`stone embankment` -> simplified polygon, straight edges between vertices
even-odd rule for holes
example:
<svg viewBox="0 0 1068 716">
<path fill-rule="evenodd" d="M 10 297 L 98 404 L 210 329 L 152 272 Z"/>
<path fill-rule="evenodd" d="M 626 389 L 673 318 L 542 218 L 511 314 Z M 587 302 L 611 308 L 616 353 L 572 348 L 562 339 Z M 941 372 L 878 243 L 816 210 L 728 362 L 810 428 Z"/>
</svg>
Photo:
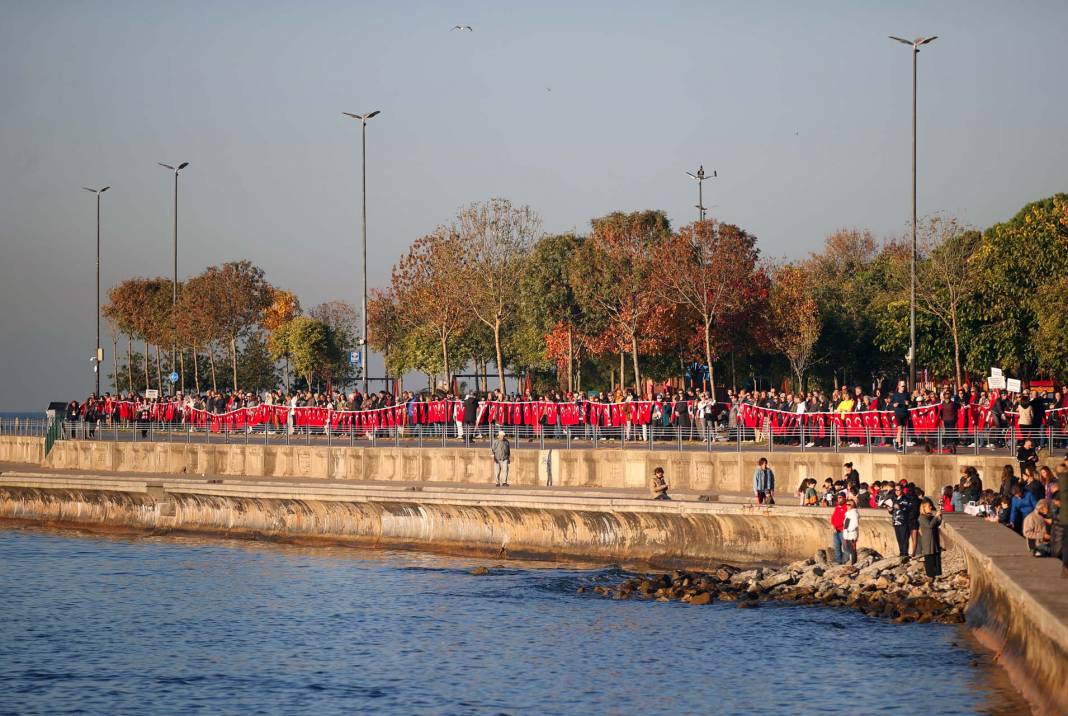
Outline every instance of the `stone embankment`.
<svg viewBox="0 0 1068 716">
<path fill-rule="evenodd" d="M 853 608 L 871 616 L 886 618 L 898 623 L 916 622 L 962 623 L 970 595 L 970 582 L 962 555 L 953 551 L 943 554 L 943 575 L 932 580 L 926 577 L 922 561 L 892 557 L 884 558 L 873 550 L 861 550 L 856 565 L 840 565 L 828 562 L 826 551 L 821 550 L 812 558 L 795 562 L 778 569 L 745 569 L 723 564 L 713 570 L 698 572 L 675 571 L 669 574 L 632 577 L 613 588 L 599 585 L 591 589 L 595 593 L 618 599 L 646 599 L 660 601 L 677 601 L 701 606 L 715 602 L 734 602 L 741 608 L 757 607 L 762 601 L 778 601 Z"/>
</svg>

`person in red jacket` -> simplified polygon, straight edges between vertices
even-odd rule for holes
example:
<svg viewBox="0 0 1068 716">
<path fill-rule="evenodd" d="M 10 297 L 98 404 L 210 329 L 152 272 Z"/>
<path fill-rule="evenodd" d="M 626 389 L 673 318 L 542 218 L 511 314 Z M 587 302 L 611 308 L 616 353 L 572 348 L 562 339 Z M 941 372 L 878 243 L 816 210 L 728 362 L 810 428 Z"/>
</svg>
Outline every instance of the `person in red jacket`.
<svg viewBox="0 0 1068 716">
<path fill-rule="evenodd" d="M 843 532 L 846 512 L 848 511 L 848 507 L 846 503 L 846 495 L 839 493 L 836 499 L 836 504 L 830 520 L 834 530 L 833 541 L 835 556 L 835 563 L 842 564 L 844 559 L 843 548 Z"/>
</svg>

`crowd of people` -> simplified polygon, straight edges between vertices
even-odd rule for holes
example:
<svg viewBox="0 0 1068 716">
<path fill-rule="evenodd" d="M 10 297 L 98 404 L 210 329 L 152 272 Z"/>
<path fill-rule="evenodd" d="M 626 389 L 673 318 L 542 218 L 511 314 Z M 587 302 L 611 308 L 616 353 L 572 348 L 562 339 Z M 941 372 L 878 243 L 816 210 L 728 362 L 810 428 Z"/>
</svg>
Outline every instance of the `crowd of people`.
<svg viewBox="0 0 1068 716">
<path fill-rule="evenodd" d="M 922 488 L 907 480 L 864 482 L 851 462 L 844 463 L 842 475 L 837 478 L 828 477 L 821 483 L 815 478 L 802 479 L 795 492 L 799 505 L 833 507 L 831 519 L 835 560 L 839 563 L 856 563 L 856 541 L 861 509 L 883 509 L 889 511 L 900 558 L 924 557 L 929 577 L 940 574 L 938 530 L 942 514 L 962 513 L 1005 526 L 1025 538 L 1028 552 L 1037 557 L 1053 556 L 1063 560 L 1063 574 L 1068 577 L 1068 542 L 1064 538 L 1068 512 L 1062 510 L 1058 485 L 1068 480 L 1068 458 L 1062 459 L 1055 468 L 1039 464 L 1039 455 L 1031 440 L 1025 440 L 1017 452 L 1017 466 L 1005 464 L 995 484 L 986 486 L 978 470 L 972 466 L 961 467 L 957 484 L 945 486 L 938 495 L 926 495 Z M 765 458 L 761 458 L 754 475 L 754 492 L 758 503 L 767 503 L 774 481 Z"/>
<path fill-rule="evenodd" d="M 432 391 L 374 392 L 250 391 L 186 393 L 148 398 L 139 394 L 89 396 L 85 401 L 69 403 L 66 420 L 84 423 L 88 434 L 99 424 L 151 423 L 217 430 L 240 430 L 260 425 L 297 431 L 366 432 L 456 424 L 456 436 L 489 434 L 488 425 L 515 427 L 516 435 L 588 438 L 594 430 L 605 439 L 645 440 L 668 435 L 684 440 L 717 441 L 751 440 L 817 447 L 839 440 L 849 447 L 890 446 L 902 451 L 915 445 L 954 452 L 959 444 L 997 448 L 1027 437 L 1052 448 L 1068 444 L 1068 394 L 1060 389 L 1045 393 L 1032 389 L 1016 394 L 965 386 L 959 390 L 930 387 L 908 392 L 902 382 L 892 391 L 843 385 L 827 393 L 819 389 L 807 392 L 727 390 L 723 401 L 700 389 L 663 389 L 644 400 L 632 390 L 506 394 L 498 389 L 485 394 Z"/>
</svg>

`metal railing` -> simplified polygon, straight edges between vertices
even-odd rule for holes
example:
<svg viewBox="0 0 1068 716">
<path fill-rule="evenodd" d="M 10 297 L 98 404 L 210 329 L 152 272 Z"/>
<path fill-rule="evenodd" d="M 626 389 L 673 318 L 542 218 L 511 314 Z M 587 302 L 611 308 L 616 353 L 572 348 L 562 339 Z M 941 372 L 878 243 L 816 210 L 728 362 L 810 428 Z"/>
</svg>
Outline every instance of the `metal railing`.
<svg viewBox="0 0 1068 716">
<path fill-rule="evenodd" d="M 24 418 L 14 417 L 12 418 L 0 418 L 0 436 L 19 436 L 42 437 L 47 434 L 49 427 L 49 418 Z"/>
<path fill-rule="evenodd" d="M 356 428 L 303 427 L 263 424 L 245 428 L 222 427 L 214 429 L 175 422 L 107 422 L 56 421 L 54 440 L 91 440 L 120 442 L 141 441 L 233 444 L 391 447 L 487 447 L 492 437 L 502 430 L 511 439 L 513 449 L 632 449 L 694 451 L 754 451 L 891 452 L 896 450 L 905 454 L 998 454 L 1015 456 L 1021 441 L 1029 437 L 1037 448 L 1055 454 L 1068 449 L 1068 433 L 1047 425 L 1024 433 L 1014 429 L 906 431 L 903 446 L 896 446 L 893 433 L 865 428 L 841 429 L 834 425 L 818 430 L 802 426 L 753 428 L 698 424 L 688 426 L 638 425 L 607 426 L 585 425 L 566 427 L 555 425 L 463 425 L 455 423 L 382 427 L 372 430 Z M 47 425 L 19 426 L 19 434 L 46 435 Z"/>
</svg>

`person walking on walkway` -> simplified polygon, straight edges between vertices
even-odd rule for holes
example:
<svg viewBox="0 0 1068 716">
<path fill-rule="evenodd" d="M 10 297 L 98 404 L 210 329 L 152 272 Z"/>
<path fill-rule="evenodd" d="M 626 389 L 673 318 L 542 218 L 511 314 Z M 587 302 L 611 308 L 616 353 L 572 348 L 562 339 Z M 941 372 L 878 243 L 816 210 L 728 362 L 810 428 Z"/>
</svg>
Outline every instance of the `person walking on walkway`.
<svg viewBox="0 0 1068 716">
<path fill-rule="evenodd" d="M 942 574 L 940 554 L 941 550 L 940 539 L 940 528 L 942 524 L 941 510 L 937 510 L 930 498 L 925 497 L 920 504 L 919 529 L 920 534 L 919 543 L 920 552 L 924 559 L 925 572 L 928 578 L 932 579 Z"/>
<path fill-rule="evenodd" d="M 494 462 L 494 474 L 496 486 L 509 486 L 510 445 L 506 434 L 503 430 L 498 433 L 497 439 L 492 442 L 491 447 L 491 451 Z"/>
<path fill-rule="evenodd" d="M 855 565 L 857 561 L 857 542 L 859 538 L 859 525 L 860 517 L 857 507 L 857 503 L 855 499 L 848 499 L 846 503 L 848 510 L 845 512 L 842 532 L 843 550 L 850 565 Z"/>
<path fill-rule="evenodd" d="M 758 466 L 754 473 L 753 481 L 757 504 L 774 504 L 774 498 L 775 480 L 774 473 L 768 465 L 768 461 L 765 457 L 761 457 L 758 462 Z"/>
<path fill-rule="evenodd" d="M 659 466 L 654 469 L 654 473 L 650 487 L 654 500 L 668 500 L 672 499 L 668 495 L 668 484 L 665 477 L 663 468 Z"/>
</svg>

